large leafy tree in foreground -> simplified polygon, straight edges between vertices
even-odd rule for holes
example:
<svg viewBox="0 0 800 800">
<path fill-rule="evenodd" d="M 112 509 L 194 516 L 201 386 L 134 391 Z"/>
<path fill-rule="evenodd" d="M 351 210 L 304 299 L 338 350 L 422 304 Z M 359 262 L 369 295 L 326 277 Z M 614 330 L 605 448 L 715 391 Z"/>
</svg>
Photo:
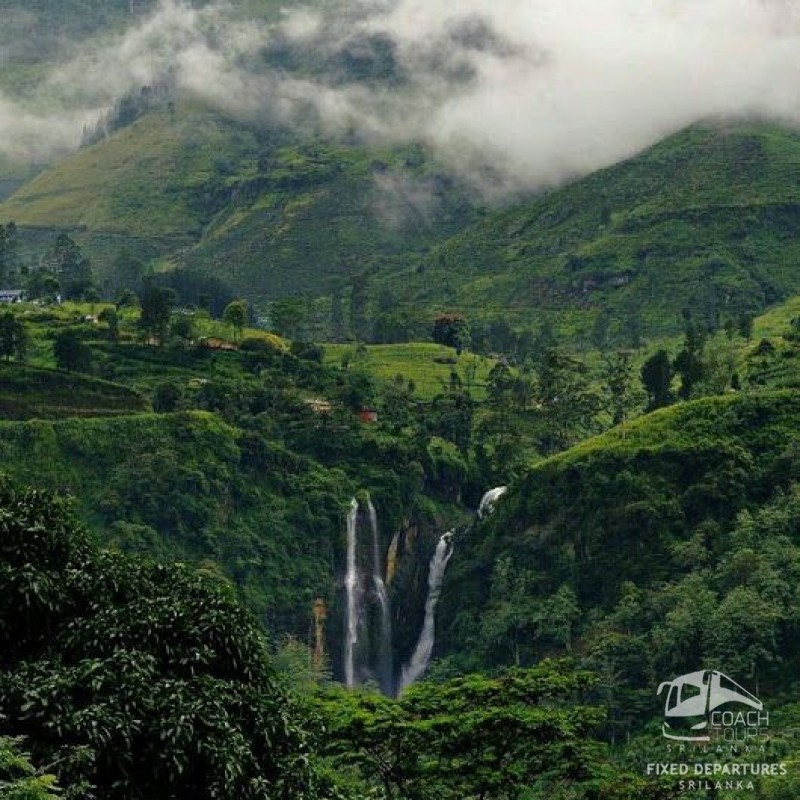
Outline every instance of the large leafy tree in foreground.
<svg viewBox="0 0 800 800">
<path fill-rule="evenodd" d="M 235 800 L 321 797 L 311 784 L 307 745 L 292 701 L 276 682 L 261 631 L 220 584 L 188 568 L 160 566 L 99 551 L 73 520 L 64 502 L 35 492 L 20 492 L 0 478 L 0 736 L 22 737 L 34 763 L 55 772 L 67 798 L 230 798 Z"/>
<path fill-rule="evenodd" d="M 321 712 L 328 722 L 328 735 L 321 745 L 339 769 L 354 769 L 371 788 L 369 796 L 389 800 L 568 800 L 621 800 L 635 797 L 662 800 L 676 795 L 673 788 L 631 774 L 611 763 L 607 747 L 592 737 L 605 714 L 585 700 L 595 680 L 590 673 L 573 670 L 568 663 L 543 662 L 536 668 L 511 670 L 494 678 L 471 674 L 442 683 L 416 684 L 395 700 L 369 693 L 337 692 L 319 697 Z"/>
</svg>

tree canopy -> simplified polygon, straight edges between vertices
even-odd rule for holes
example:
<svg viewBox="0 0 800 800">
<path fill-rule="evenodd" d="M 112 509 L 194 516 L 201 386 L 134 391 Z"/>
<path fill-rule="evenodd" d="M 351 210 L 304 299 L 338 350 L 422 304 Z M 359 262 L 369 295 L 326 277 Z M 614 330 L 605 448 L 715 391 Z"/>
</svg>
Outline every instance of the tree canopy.
<svg viewBox="0 0 800 800">
<path fill-rule="evenodd" d="M 0 736 L 24 737 L 34 764 L 50 764 L 68 798 L 247 798 L 260 799 L 313 797 L 308 747 L 297 707 L 276 680 L 262 631 L 224 585 L 187 567 L 158 565 L 99 550 L 71 516 L 66 502 L 38 492 L 20 491 L 0 478 Z"/>
</svg>

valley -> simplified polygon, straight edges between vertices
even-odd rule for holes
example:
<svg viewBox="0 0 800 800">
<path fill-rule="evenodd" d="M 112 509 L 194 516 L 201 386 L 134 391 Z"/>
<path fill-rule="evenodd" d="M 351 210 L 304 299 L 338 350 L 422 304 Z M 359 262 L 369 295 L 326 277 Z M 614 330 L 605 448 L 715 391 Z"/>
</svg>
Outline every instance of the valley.
<svg viewBox="0 0 800 800">
<path fill-rule="evenodd" d="M 651 800 L 740 798 L 735 776 L 757 800 L 795 800 L 799 796 L 800 466 L 800 132 L 782 94 L 734 81 L 742 96 L 667 91 L 675 112 L 655 108 L 619 73 L 591 99 L 594 63 L 580 61 L 580 103 L 573 102 L 576 16 L 534 11 L 476 3 L 476 12 L 386 4 L 96 0 L 9 2 L 0 34 L 0 797 L 34 800 Z M 777 9 L 760 7 L 743 31 L 766 38 L 747 52 L 789 53 L 795 39 L 773 41 Z M 595 26 L 643 25 L 657 19 L 659 32 L 686 20 L 652 9 L 614 10 Z M 614 80 L 639 99 L 633 120 L 614 115 Z M 722 38 L 739 11 L 697 28 Z M 736 37 L 698 62 L 742 49 Z M 776 70 L 776 60 L 753 69 L 752 84 Z"/>
</svg>

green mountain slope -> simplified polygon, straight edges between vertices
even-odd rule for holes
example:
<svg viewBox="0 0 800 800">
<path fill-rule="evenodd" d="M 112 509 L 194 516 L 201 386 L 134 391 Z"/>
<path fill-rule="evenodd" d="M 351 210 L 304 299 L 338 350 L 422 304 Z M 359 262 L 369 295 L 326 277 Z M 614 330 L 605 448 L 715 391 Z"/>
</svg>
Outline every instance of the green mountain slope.
<svg viewBox="0 0 800 800">
<path fill-rule="evenodd" d="M 156 238 L 162 236 L 186 237 L 200 235 L 203 215 L 192 205 L 192 189 L 203 184 L 215 171 L 215 160 L 222 154 L 239 158 L 253 153 L 255 145 L 251 137 L 214 115 L 188 111 L 178 116 L 166 111 L 154 113 L 122 130 L 114 137 L 64 159 L 21 189 L 3 205 L 2 213 L 23 226 L 58 228 L 86 228 L 94 232 Z"/>
<path fill-rule="evenodd" d="M 696 318 L 714 322 L 724 316 L 760 308 L 800 288 L 798 233 L 800 229 L 800 135 L 786 130 L 753 123 L 691 127 L 630 160 L 589 176 L 539 199 L 488 217 L 439 247 L 431 258 L 395 282 L 395 291 L 407 302 L 461 310 L 478 317 L 505 313 L 522 325 L 541 318 L 542 311 L 565 330 L 588 332 L 602 309 L 614 315 L 617 338 L 623 338 L 624 318 L 637 317 L 635 325 L 649 332 L 673 332 L 681 323 L 684 308 Z"/>
<path fill-rule="evenodd" d="M 253 156 L 257 150 L 255 140 L 248 132 L 209 112 L 186 109 L 177 114 L 165 109 L 146 116 L 110 138 L 65 158 L 20 189 L 0 207 L 0 216 L 17 221 L 23 236 L 46 231 L 69 230 L 94 259 L 102 277 L 102 268 L 124 248 L 146 260 L 187 247 L 200 236 L 207 217 L 198 194 L 228 159 L 239 160 Z"/>
<path fill-rule="evenodd" d="M 198 107 L 170 106 L 149 113 L 110 137 L 63 159 L 18 190 L 0 206 L 0 218 L 14 220 L 31 249 L 59 230 L 68 230 L 92 258 L 102 285 L 116 256 L 124 249 L 146 262 L 162 261 L 158 268 L 186 266 L 222 279 L 237 293 L 257 301 L 301 292 L 318 296 L 368 268 L 407 263 L 473 219 L 466 193 L 417 147 L 386 150 L 318 141 L 301 143 L 283 130 L 250 128 Z"/>
<path fill-rule="evenodd" d="M 127 387 L 104 380 L 82 375 L 24 365 L 0 363 L 0 419 L 60 419 L 73 416 L 111 416 L 149 410 L 149 403 L 141 394 Z"/>
<path fill-rule="evenodd" d="M 800 394 L 786 391 L 702 399 L 641 417 L 623 431 L 615 429 L 533 467 L 501 501 L 488 521 L 458 538 L 442 601 L 442 647 L 454 664 L 526 662 L 569 649 L 586 664 L 607 673 L 612 691 L 631 692 L 622 716 L 651 701 L 659 678 L 708 666 L 775 686 L 794 678 L 800 653 L 797 648 L 796 587 L 800 563 L 799 512 Z"/>
<path fill-rule="evenodd" d="M 323 599 L 330 612 L 328 643 L 336 656 L 341 639 L 342 573 L 345 562 L 345 520 L 351 499 L 370 490 L 378 510 L 384 549 L 395 532 L 413 524 L 415 532 L 428 534 L 437 505 L 421 495 L 422 473 L 415 450 L 406 442 L 359 421 L 356 415 L 332 412 L 334 418 L 318 417 L 298 398 L 292 410 L 273 387 L 271 412 L 224 421 L 222 415 L 199 411 L 93 418 L 0 422 L 0 460 L 2 471 L 20 482 L 70 495 L 82 520 L 108 544 L 127 551 L 142 552 L 163 561 L 191 561 L 226 576 L 269 631 L 307 638 L 314 600 Z M 408 552 L 402 555 L 403 581 L 418 586 L 424 581 L 424 565 Z M 425 593 L 411 592 L 403 607 L 420 613 Z M 206 390 L 222 398 L 224 385 L 208 381 Z M 419 535 L 421 549 L 428 547 Z"/>
<path fill-rule="evenodd" d="M 242 432 L 206 414 L 159 416 L 145 415 L 124 418 L 52 422 L 0 423 L 3 470 L 18 480 L 75 495 L 81 517 L 96 530 L 108 530 L 106 541 L 129 550 L 138 550 L 170 560 L 214 561 L 233 581 L 270 629 L 305 633 L 314 596 L 329 597 L 333 590 L 331 564 L 339 562 L 339 511 L 352 495 L 343 476 L 296 460 L 278 447 L 263 453 L 258 465 L 246 466 L 247 451 Z"/>
<path fill-rule="evenodd" d="M 371 267 L 385 272 L 424 255 L 431 245 L 460 229 L 473 218 L 466 193 L 417 147 L 388 150 L 349 144 L 317 143 L 299 144 L 291 143 L 277 147 L 267 145 L 255 173 L 235 182 L 230 201 L 221 208 L 199 245 L 185 256 L 187 263 L 218 275 L 252 297 L 271 297 L 302 293 L 313 295 L 325 294 L 351 276 Z"/>
<path fill-rule="evenodd" d="M 194 106 L 154 110 L 110 137 L 59 162 L 0 203 L 0 218 L 13 219 L 31 242 L 41 242 L 56 230 L 69 229 L 93 258 L 102 286 L 114 260 L 124 249 L 162 270 L 182 266 L 220 279 L 258 305 L 292 293 L 317 297 L 341 290 L 357 275 L 368 274 L 367 314 L 379 315 L 385 298 L 422 316 L 459 309 L 473 319 L 504 319 L 519 327 L 536 327 L 547 318 L 565 335 L 585 340 L 604 315 L 612 344 L 634 345 L 640 337 L 676 333 L 686 316 L 715 328 L 727 318 L 757 311 L 799 290 L 800 134 L 756 123 L 696 126 L 667 139 L 634 159 L 594 174 L 536 200 L 521 202 L 476 221 L 478 213 L 465 188 L 418 147 L 370 148 L 356 142 L 299 140 L 285 130 L 249 128 Z"/>
</svg>

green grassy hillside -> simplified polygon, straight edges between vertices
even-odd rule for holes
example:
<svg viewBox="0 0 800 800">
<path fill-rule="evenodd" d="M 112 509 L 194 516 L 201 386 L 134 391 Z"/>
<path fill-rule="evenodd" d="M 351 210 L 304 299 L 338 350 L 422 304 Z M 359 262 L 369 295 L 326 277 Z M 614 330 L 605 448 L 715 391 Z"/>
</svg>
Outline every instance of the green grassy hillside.
<svg viewBox="0 0 800 800">
<path fill-rule="evenodd" d="M 661 410 L 595 438 L 531 468 L 499 503 L 489 521 L 459 536 L 442 599 L 442 651 L 450 653 L 449 664 L 530 662 L 548 654 L 571 652 L 583 663 L 606 674 L 621 726 L 641 708 L 657 713 L 651 698 L 660 677 L 710 667 L 781 691 L 795 678 L 800 655 L 797 647 L 796 588 L 800 565 L 798 458 L 800 451 L 800 394 L 789 391 L 709 398 Z"/>
<path fill-rule="evenodd" d="M 16 364 L 0 363 L 0 419 L 57 419 L 76 416 L 107 416 L 133 413 L 149 409 L 149 403 L 143 396 L 128 388 L 111 382 L 76 374 Z"/>
<path fill-rule="evenodd" d="M 137 238 L 175 237 L 180 240 L 201 235 L 204 215 L 196 206 L 193 190 L 203 186 L 220 168 L 220 160 L 226 157 L 239 159 L 254 155 L 256 148 L 254 138 L 241 129 L 210 113 L 188 110 L 173 114 L 165 110 L 152 113 L 96 145 L 88 147 L 61 161 L 21 189 L 0 208 L 0 213 L 23 227 L 88 230 L 94 233 L 122 234 Z"/>
<path fill-rule="evenodd" d="M 232 160 L 237 161 L 254 156 L 258 148 L 252 134 L 211 113 L 186 109 L 174 114 L 165 109 L 146 116 L 113 136 L 64 159 L 21 188 L 0 207 L 0 216 L 16 221 L 23 237 L 31 238 L 38 232 L 69 230 L 92 257 L 103 278 L 103 268 L 124 249 L 146 261 L 186 247 L 199 238 L 208 217 L 202 202 L 202 188 Z"/>
<path fill-rule="evenodd" d="M 414 384 L 416 394 L 420 399 L 429 400 L 441 392 L 450 380 L 451 373 L 455 370 L 463 384 L 468 386 L 479 400 L 484 395 L 486 379 L 495 363 L 492 359 L 469 353 L 456 357 L 454 349 L 431 343 L 408 343 L 389 345 L 370 345 L 361 350 L 352 345 L 325 345 L 325 360 L 331 364 L 340 364 L 344 361 L 356 364 L 381 381 L 388 382 L 399 375 Z"/>
<path fill-rule="evenodd" d="M 800 288 L 797 235 L 800 228 L 800 136 L 790 131 L 756 124 L 693 126 L 630 160 L 589 176 L 539 199 L 491 216 L 445 243 L 415 270 L 398 278 L 393 288 L 404 301 L 463 311 L 477 318 L 502 313 L 520 323 L 539 322 L 544 314 L 564 331 L 589 333 L 601 310 L 611 314 L 613 336 L 624 341 L 627 328 L 636 327 L 647 332 L 667 332 L 681 325 L 684 308 L 695 318 L 715 322 L 721 317 L 764 307 Z"/>
<path fill-rule="evenodd" d="M 184 106 L 153 111 L 106 139 L 61 160 L 19 189 L 0 206 L 0 218 L 15 221 L 28 247 L 60 230 L 68 230 L 93 260 L 101 285 L 115 257 L 124 249 L 160 270 L 183 265 L 221 278 L 238 294 L 263 302 L 279 296 L 297 294 L 322 295 L 370 267 L 387 270 L 423 256 L 431 245 L 462 228 L 472 217 L 466 193 L 415 147 L 386 150 L 318 141 L 302 144 L 284 131 L 253 129 L 202 109 Z"/>
<path fill-rule="evenodd" d="M 423 255 L 432 244 L 461 228 L 471 217 L 466 195 L 416 147 L 390 151 L 343 144 L 315 143 L 265 148 L 256 172 L 235 181 L 230 201 L 221 209 L 198 246 L 186 256 L 187 263 L 218 274 L 248 296 L 267 298 L 290 294 L 321 295 L 371 267 L 384 273 Z"/>
</svg>

